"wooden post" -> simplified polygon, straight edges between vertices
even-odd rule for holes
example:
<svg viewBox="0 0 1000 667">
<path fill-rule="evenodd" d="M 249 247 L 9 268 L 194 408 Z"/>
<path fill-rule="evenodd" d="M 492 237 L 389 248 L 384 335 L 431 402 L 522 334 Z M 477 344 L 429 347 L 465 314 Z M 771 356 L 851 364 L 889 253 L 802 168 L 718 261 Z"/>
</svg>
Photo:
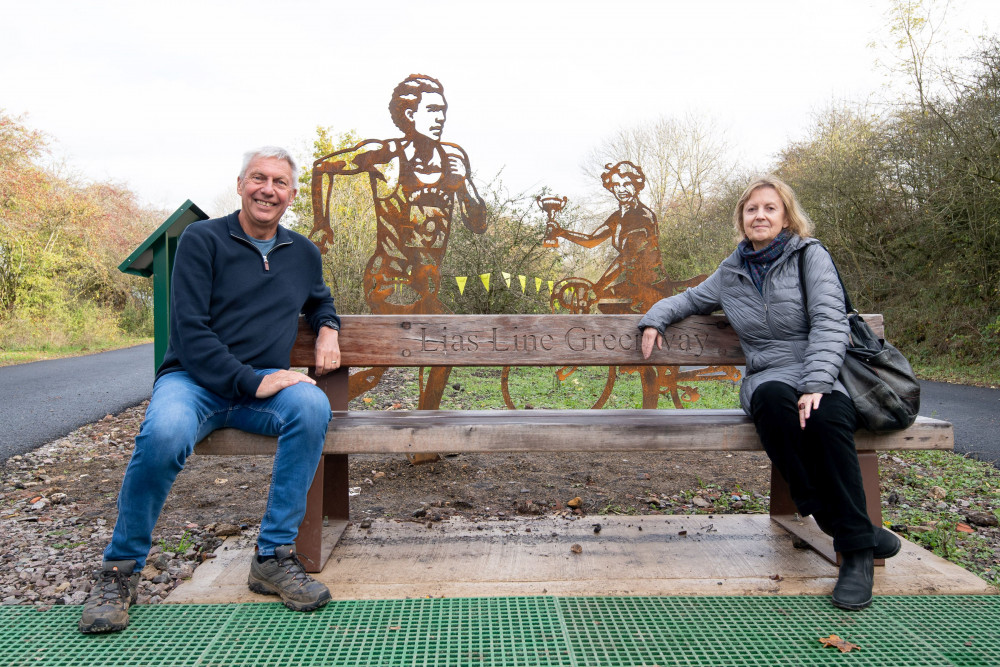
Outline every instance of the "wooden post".
<svg viewBox="0 0 1000 667">
<path fill-rule="evenodd" d="M 210 217 L 188 199 L 141 244 L 118 267 L 121 272 L 154 278 L 154 297 L 153 301 L 154 319 L 154 372 L 162 362 L 166 351 L 169 334 L 169 315 L 171 274 L 179 236 L 187 226 L 197 221 Z"/>
<path fill-rule="evenodd" d="M 333 548 L 349 521 L 349 497 L 348 456 L 341 454 L 323 454 L 307 495 L 306 513 L 299 527 L 295 550 L 303 557 L 306 572 L 318 572 L 322 570 Z M 312 368 L 309 375 L 317 381 L 317 386 L 327 394 L 333 411 L 346 411 L 348 404 L 348 388 L 349 368 L 342 367 L 324 376 L 316 376 Z M 330 429 L 336 429 L 336 418 L 330 423 Z"/>
<path fill-rule="evenodd" d="M 162 362 L 166 352 L 169 335 L 170 291 L 172 268 L 176 251 L 177 239 L 164 235 L 157 240 L 153 247 L 153 279 L 154 291 L 153 304 L 154 326 L 154 372 Z"/>
</svg>

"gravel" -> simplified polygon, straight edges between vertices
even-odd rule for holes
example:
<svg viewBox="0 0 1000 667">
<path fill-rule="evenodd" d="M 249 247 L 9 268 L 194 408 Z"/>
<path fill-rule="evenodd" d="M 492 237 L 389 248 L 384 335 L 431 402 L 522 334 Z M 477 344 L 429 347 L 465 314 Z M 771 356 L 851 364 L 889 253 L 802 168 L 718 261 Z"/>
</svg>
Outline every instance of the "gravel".
<svg viewBox="0 0 1000 667">
<path fill-rule="evenodd" d="M 95 570 L 99 567 L 104 546 L 110 541 L 115 514 L 114 501 L 132 445 L 132 438 L 146 406 L 142 404 L 115 417 L 109 416 L 28 453 L 7 459 L 0 473 L 0 531 L 4 550 L 0 556 L 0 604 L 82 604 L 89 591 Z M 199 563 L 212 557 L 226 535 L 241 535 L 252 541 L 255 535 L 247 524 L 211 523 L 203 526 L 193 522 L 161 521 L 154 535 L 154 543 L 142 575 L 138 598 L 139 603 L 160 603 L 181 580 L 190 577 Z"/>
</svg>

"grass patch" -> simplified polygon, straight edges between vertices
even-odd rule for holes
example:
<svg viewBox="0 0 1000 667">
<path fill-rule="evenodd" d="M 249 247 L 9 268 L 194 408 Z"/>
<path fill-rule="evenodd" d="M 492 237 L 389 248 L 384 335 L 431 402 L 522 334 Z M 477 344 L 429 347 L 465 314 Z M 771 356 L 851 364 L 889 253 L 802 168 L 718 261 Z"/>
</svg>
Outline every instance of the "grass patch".
<svg viewBox="0 0 1000 667">
<path fill-rule="evenodd" d="M 979 363 L 958 362 L 952 360 L 929 362 L 910 359 L 912 365 L 916 374 L 920 379 L 996 388 L 1000 387 L 1000 360 L 995 359 L 983 361 Z"/>
<path fill-rule="evenodd" d="M 617 515 L 626 516 L 639 515 L 640 513 L 637 508 L 614 503 L 609 503 L 598 511 L 598 515 Z"/>
<path fill-rule="evenodd" d="M 153 338 L 141 337 L 132 337 L 85 345 L 53 345 L 45 344 L 34 346 L 0 348 L 0 367 L 46 360 L 79 356 L 140 345 L 153 342 Z"/>
<path fill-rule="evenodd" d="M 561 381 L 556 374 L 557 369 L 548 367 L 516 367 L 509 370 L 507 381 L 508 393 L 517 408 L 552 409 L 581 409 L 593 406 L 610 382 L 612 388 L 610 396 L 604 405 L 605 409 L 637 409 L 642 407 L 642 391 L 638 375 L 617 371 L 612 375 L 607 367 L 579 367 Z M 441 404 L 442 409 L 462 409 L 471 410 L 502 409 L 506 407 L 502 392 L 502 368 L 457 367 L 452 370 Z M 684 407 L 712 409 L 739 407 L 738 385 L 728 381 L 705 381 L 686 384 L 694 390 L 683 394 L 682 401 Z M 659 408 L 670 408 L 674 404 L 669 396 L 661 396 Z"/>
<path fill-rule="evenodd" d="M 163 552 L 172 552 L 178 554 L 182 554 L 195 544 L 194 538 L 190 532 L 186 530 L 179 538 L 177 542 L 170 541 L 165 539 L 160 539 L 159 544 Z"/>
<path fill-rule="evenodd" d="M 74 549 L 83 545 L 87 544 L 87 540 L 82 541 L 68 542 L 63 542 L 57 543 L 52 545 L 54 549 Z"/>
</svg>

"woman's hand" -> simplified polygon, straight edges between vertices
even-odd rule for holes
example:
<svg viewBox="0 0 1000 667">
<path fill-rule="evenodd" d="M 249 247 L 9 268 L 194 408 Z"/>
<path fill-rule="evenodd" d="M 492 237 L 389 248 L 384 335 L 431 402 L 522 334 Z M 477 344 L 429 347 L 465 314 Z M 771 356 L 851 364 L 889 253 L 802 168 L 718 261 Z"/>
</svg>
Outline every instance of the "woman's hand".
<svg viewBox="0 0 1000 667">
<path fill-rule="evenodd" d="M 648 359 L 652 351 L 654 343 L 655 343 L 657 349 L 662 349 L 663 337 L 655 327 L 648 327 L 643 330 L 642 345 L 642 354 L 644 359 Z"/>
<path fill-rule="evenodd" d="M 800 396 L 797 403 L 800 423 L 800 428 L 804 430 L 808 419 L 811 415 L 812 411 L 818 409 L 823 394 L 819 393 L 809 393 Z"/>
</svg>

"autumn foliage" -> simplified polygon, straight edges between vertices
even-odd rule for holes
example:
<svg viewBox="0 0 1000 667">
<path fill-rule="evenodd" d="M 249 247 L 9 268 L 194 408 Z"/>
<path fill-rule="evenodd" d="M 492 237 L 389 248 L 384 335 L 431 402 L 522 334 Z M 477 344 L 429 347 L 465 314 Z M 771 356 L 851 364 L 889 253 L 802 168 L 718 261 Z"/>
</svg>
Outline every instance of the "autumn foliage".
<svg viewBox="0 0 1000 667">
<path fill-rule="evenodd" d="M 116 267 L 165 215 L 141 205 L 131 191 L 113 183 L 83 183 L 59 173 L 58 169 L 46 164 L 48 153 L 46 136 L 27 126 L 22 118 L 12 117 L 0 110 L 0 349 L 39 348 L 71 346 L 84 348 L 112 343 L 129 336 L 151 336 L 150 287 L 147 281 L 120 273 Z"/>
</svg>

